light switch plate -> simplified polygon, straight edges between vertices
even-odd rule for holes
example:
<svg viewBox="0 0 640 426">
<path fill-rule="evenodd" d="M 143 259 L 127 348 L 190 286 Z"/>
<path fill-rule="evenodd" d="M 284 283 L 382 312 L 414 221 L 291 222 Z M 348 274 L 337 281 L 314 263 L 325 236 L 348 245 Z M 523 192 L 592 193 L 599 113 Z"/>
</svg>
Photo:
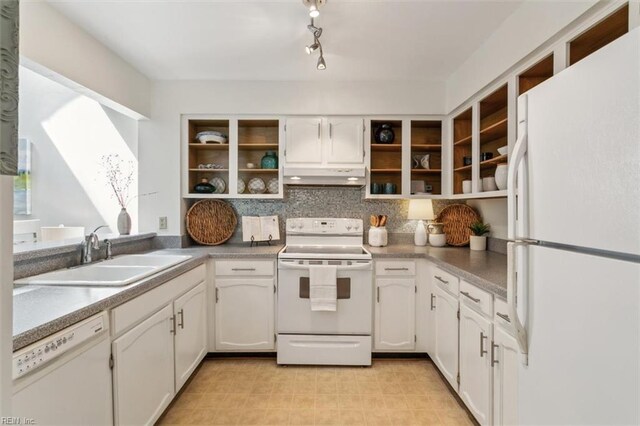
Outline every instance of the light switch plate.
<svg viewBox="0 0 640 426">
<path fill-rule="evenodd" d="M 168 226 L 167 223 L 167 217 L 165 216 L 161 217 L 159 217 L 159 229 L 162 230 L 166 230 Z"/>
</svg>

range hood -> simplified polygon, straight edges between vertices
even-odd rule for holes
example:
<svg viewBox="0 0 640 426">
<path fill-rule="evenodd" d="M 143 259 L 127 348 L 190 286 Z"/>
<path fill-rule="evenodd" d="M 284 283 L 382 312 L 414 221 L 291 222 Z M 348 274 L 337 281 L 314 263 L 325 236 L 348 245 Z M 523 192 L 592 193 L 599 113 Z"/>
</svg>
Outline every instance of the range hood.
<svg viewBox="0 0 640 426">
<path fill-rule="evenodd" d="M 334 167 L 288 167 L 284 166 L 284 185 L 291 185 L 346 186 L 360 187 L 364 186 L 366 182 L 365 175 L 365 166 Z"/>
</svg>

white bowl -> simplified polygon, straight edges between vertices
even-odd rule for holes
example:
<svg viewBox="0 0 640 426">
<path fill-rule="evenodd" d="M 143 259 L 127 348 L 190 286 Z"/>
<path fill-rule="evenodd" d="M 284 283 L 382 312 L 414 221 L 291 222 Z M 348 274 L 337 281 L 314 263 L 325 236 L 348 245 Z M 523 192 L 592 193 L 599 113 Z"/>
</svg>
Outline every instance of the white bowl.
<svg viewBox="0 0 640 426">
<path fill-rule="evenodd" d="M 508 153 L 508 146 L 504 146 L 497 149 L 497 150 L 500 155 L 504 155 Z"/>
</svg>

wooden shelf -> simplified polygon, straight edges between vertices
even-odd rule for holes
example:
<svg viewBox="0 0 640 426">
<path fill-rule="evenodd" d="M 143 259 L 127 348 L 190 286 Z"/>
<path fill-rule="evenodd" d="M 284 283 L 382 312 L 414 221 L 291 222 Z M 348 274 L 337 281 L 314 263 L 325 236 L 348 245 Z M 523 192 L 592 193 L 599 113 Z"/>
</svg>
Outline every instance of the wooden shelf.
<svg viewBox="0 0 640 426">
<path fill-rule="evenodd" d="M 554 56 L 552 54 L 535 64 L 518 76 L 518 95 L 520 95 L 535 87 L 546 80 L 552 77 L 554 73 Z"/>
<path fill-rule="evenodd" d="M 189 172 L 194 172 L 213 173 L 226 173 L 230 170 L 228 169 L 207 169 L 195 168 L 191 168 L 190 167 Z"/>
<path fill-rule="evenodd" d="M 461 146 L 471 144 L 472 139 L 472 135 L 470 135 L 468 136 L 463 138 L 457 141 L 454 141 L 454 146 Z"/>
<path fill-rule="evenodd" d="M 402 169 L 398 168 L 389 168 L 387 169 L 371 169 L 371 173 L 401 173 L 402 171 Z"/>
<path fill-rule="evenodd" d="M 628 3 L 577 37 L 569 43 L 569 63 L 572 65 L 588 56 L 601 48 L 627 33 L 629 29 L 629 5 Z"/>
<path fill-rule="evenodd" d="M 475 193 L 466 193 L 468 194 L 457 193 L 450 196 L 449 199 L 466 199 L 489 198 L 501 198 L 508 197 L 507 190 L 498 190 L 496 191 L 491 191 Z"/>
<path fill-rule="evenodd" d="M 414 174 L 439 174 L 441 173 L 441 169 L 411 169 L 411 173 Z"/>
<path fill-rule="evenodd" d="M 507 136 L 508 118 L 506 117 L 495 123 L 488 126 L 480 131 L 481 139 L 481 143 L 484 143 L 488 141 L 494 140 L 498 138 L 505 137 Z"/>
<path fill-rule="evenodd" d="M 240 143 L 242 144 L 238 144 L 239 151 L 240 150 L 267 150 L 276 151 L 276 153 L 279 149 L 279 145 L 278 144 L 266 143 L 252 143 L 254 144 Z"/>
<path fill-rule="evenodd" d="M 238 172 L 243 173 L 278 173 L 280 169 L 262 169 L 258 168 L 250 169 L 243 168 L 245 169 L 239 169 Z"/>
<path fill-rule="evenodd" d="M 204 143 L 189 143 L 189 148 L 197 149 L 214 150 L 219 150 L 224 151 L 229 150 L 229 144 Z"/>
<path fill-rule="evenodd" d="M 428 151 L 440 151 L 442 147 L 440 144 L 413 144 L 415 145 L 411 145 L 411 149 L 413 152 Z"/>
<path fill-rule="evenodd" d="M 483 161 L 479 164 L 481 168 L 486 168 L 492 166 L 494 166 L 500 163 L 504 163 L 507 162 L 508 156 L 508 154 L 504 154 L 506 155 L 501 155 L 497 157 L 491 158 L 493 159 Z"/>
<path fill-rule="evenodd" d="M 454 172 L 470 172 L 472 168 L 472 165 L 466 165 L 468 166 L 459 167 L 454 169 Z"/>
<path fill-rule="evenodd" d="M 372 151 L 383 152 L 400 152 L 402 148 L 402 144 L 371 144 L 371 149 Z"/>
</svg>

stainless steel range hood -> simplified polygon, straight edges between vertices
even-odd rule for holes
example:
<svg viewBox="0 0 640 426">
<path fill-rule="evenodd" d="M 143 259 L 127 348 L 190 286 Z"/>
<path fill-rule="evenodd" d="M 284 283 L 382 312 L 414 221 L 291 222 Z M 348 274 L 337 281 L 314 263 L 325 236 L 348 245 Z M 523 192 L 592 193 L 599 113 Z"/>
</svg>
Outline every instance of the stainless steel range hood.
<svg viewBox="0 0 640 426">
<path fill-rule="evenodd" d="M 365 166 L 347 167 L 338 167 L 334 168 L 328 167 L 307 168 L 299 167 L 288 167 L 284 166 L 284 185 L 293 185 L 344 186 L 361 187 L 365 185 Z"/>
</svg>

